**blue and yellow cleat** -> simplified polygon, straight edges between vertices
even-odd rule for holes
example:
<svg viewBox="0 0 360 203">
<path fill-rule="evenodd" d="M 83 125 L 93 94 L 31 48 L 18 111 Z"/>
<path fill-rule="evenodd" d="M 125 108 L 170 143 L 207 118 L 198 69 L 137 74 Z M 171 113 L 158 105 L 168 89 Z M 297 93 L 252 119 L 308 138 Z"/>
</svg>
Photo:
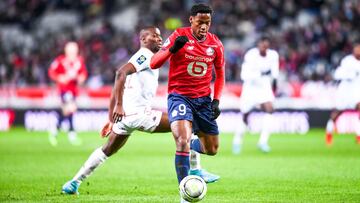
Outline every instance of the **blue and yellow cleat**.
<svg viewBox="0 0 360 203">
<path fill-rule="evenodd" d="M 195 175 L 200 177 L 207 183 L 212 183 L 218 181 L 220 178 L 220 176 L 210 173 L 203 169 L 192 169 L 189 171 L 189 175 Z"/>
<path fill-rule="evenodd" d="M 258 144 L 258 146 L 259 150 L 265 153 L 269 153 L 271 150 L 270 146 L 267 144 Z"/>
<path fill-rule="evenodd" d="M 63 185 L 62 189 L 62 193 L 65 194 L 73 195 L 77 195 L 79 194 L 78 189 L 80 185 L 80 183 L 78 181 L 72 180 L 67 182 Z"/>
</svg>

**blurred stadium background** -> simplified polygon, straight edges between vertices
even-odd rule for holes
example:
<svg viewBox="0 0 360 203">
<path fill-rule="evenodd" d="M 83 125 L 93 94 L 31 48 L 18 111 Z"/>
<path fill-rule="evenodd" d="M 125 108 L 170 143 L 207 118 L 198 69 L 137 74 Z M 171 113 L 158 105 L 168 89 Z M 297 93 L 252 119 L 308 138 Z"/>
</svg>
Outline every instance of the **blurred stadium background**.
<svg viewBox="0 0 360 203">
<path fill-rule="evenodd" d="M 125 63 L 138 48 L 137 33 L 140 28 L 146 25 L 156 25 L 161 28 L 164 40 L 176 27 L 188 25 L 188 11 L 194 1 L 190 0 L 171 1 L 163 0 L 148 1 L 126 0 L 83 0 L 79 1 L 59 0 L 6 0 L 0 2 L 0 94 L 1 98 L 0 103 L 0 130 L 7 130 L 11 124 L 23 124 L 29 129 L 44 130 L 55 123 L 57 113 L 53 111 L 59 107 L 60 100 L 57 96 L 55 88 L 48 78 L 47 71 L 52 60 L 63 51 L 64 44 L 71 39 L 80 43 L 81 55 L 85 56 L 87 68 L 90 74 L 86 84 L 82 88 L 78 101 L 80 110 L 75 119 L 77 130 L 94 130 L 100 128 L 99 124 L 104 122 L 107 106 L 115 71 L 121 65 Z M 280 73 L 278 96 L 275 106 L 281 113 L 277 115 L 277 119 L 282 120 L 276 130 L 288 132 L 305 132 L 312 127 L 323 127 L 330 109 L 334 106 L 332 75 L 341 58 L 351 52 L 352 42 L 359 37 L 360 15 L 360 2 L 356 0 L 335 1 L 331 0 L 299 1 L 294 0 L 240 1 L 231 0 L 227 1 L 213 0 L 215 1 L 195 1 L 210 3 L 215 10 L 211 31 L 219 35 L 225 46 L 227 84 L 221 108 L 227 112 L 219 120 L 222 131 L 232 131 L 233 127 L 226 122 L 237 118 L 238 100 L 241 92 L 240 69 L 244 52 L 251 47 L 262 33 L 268 33 L 272 38 L 272 45 L 280 54 Z M 166 99 L 167 67 L 161 69 L 160 80 L 161 84 L 153 106 L 166 109 Z M 357 116 L 349 111 L 339 119 L 339 132 L 353 132 L 351 121 Z M 83 116 L 92 120 L 88 126 L 81 125 Z M 256 132 L 256 124 L 251 124 Z"/>
<path fill-rule="evenodd" d="M 115 156 L 79 190 L 83 195 L 78 198 L 59 196 L 61 185 L 73 175 L 93 149 L 103 142 L 94 131 L 98 131 L 106 121 L 108 101 L 116 69 L 127 61 L 138 48 L 137 33 L 144 25 L 156 25 L 160 27 L 164 40 L 176 27 L 188 25 L 188 10 L 196 2 L 210 3 L 214 10 L 211 30 L 220 37 L 225 47 L 227 82 L 221 104 L 222 113 L 218 120 L 222 137 L 220 154 L 213 158 L 204 157 L 203 165 L 212 172 L 219 173 L 222 178 L 219 184 L 209 185 L 209 193 L 203 202 L 360 202 L 359 186 L 360 174 L 359 149 L 349 136 L 339 136 L 333 149 L 325 148 L 323 129 L 334 104 L 335 85 L 332 81 L 332 76 L 342 57 L 351 52 L 352 42 L 360 37 L 360 0 L 354 0 L 211 0 L 207 1 L 179 0 L 155 0 L 151 1 L 127 0 L 1 0 L 0 5 L 0 202 L 18 201 L 87 202 L 178 202 L 173 164 L 173 141 L 171 135 L 152 135 L 136 134 L 122 152 Z M 243 154 L 238 157 L 231 154 L 231 135 L 240 116 L 238 105 L 241 92 L 240 69 L 244 52 L 254 45 L 256 40 L 262 33 L 268 33 L 272 39 L 272 46 L 280 53 L 280 75 L 278 86 L 274 127 L 276 134 L 271 140 L 273 152 L 267 155 L 260 154 L 255 148 L 256 138 L 252 136 L 246 139 Z M 69 39 L 78 42 L 89 72 L 89 78 L 82 87 L 77 101 L 80 109 L 74 117 L 75 126 L 85 143 L 79 147 L 72 146 L 65 141 L 66 137 L 61 135 L 58 148 L 51 147 L 47 140 L 47 130 L 56 124 L 59 112 L 60 102 L 55 85 L 50 81 L 47 72 L 52 60 L 63 51 L 64 45 Z M 160 69 L 160 85 L 153 106 L 166 111 L 167 81 L 168 68 Z M 356 112 L 347 111 L 337 120 L 337 132 L 342 133 L 352 133 L 357 117 Z M 261 112 L 253 112 L 248 119 L 251 132 L 258 132 L 262 116 Z M 145 148 L 150 143 L 154 145 Z"/>
</svg>

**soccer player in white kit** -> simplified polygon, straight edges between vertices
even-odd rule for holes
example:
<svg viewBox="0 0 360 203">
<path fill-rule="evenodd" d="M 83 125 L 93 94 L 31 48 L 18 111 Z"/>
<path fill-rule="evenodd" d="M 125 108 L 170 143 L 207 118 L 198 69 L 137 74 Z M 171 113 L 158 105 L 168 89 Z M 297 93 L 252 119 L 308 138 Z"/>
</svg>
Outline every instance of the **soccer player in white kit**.
<svg viewBox="0 0 360 203">
<path fill-rule="evenodd" d="M 104 137 L 108 137 L 108 141 L 101 147 L 95 150 L 73 178 L 73 179 L 65 183 L 62 188 L 62 192 L 66 194 L 78 194 L 78 189 L 81 183 L 98 167 L 109 157 L 117 152 L 126 142 L 133 131 L 138 130 L 152 133 L 155 132 L 170 132 L 170 126 L 167 113 L 151 109 L 150 105 L 152 100 L 155 95 L 158 84 L 158 80 L 159 70 L 152 70 L 150 67 L 150 58 L 162 47 L 162 39 L 158 28 L 151 26 L 141 30 L 140 35 L 140 41 L 141 47 L 130 59 L 127 63 L 118 69 L 114 86 L 111 97 L 109 109 L 109 121 L 102 130 L 101 135 Z M 200 170 L 199 176 L 205 180 L 210 177 L 210 183 L 215 181 L 220 178 L 213 174 L 207 172 L 200 168 L 199 155 L 195 155 L 191 161 L 194 170 Z"/>
<path fill-rule="evenodd" d="M 344 110 L 348 110 L 353 109 L 357 110 L 360 116 L 360 42 L 354 44 L 353 53 L 346 56 L 342 59 L 340 65 L 336 70 L 334 74 L 334 79 L 340 82 L 337 89 L 336 95 L 335 108 L 332 112 L 326 126 L 326 145 L 332 145 L 333 141 L 333 132 L 335 128 L 335 121 Z M 356 139 L 356 143 L 360 144 L 360 117 L 355 127 Z"/>
<path fill-rule="evenodd" d="M 268 144 L 268 138 L 269 140 L 273 119 L 272 117 L 273 107 L 272 103 L 275 98 L 273 92 L 273 88 L 276 88 L 276 79 L 279 73 L 279 54 L 274 50 L 269 48 L 270 46 L 270 40 L 267 36 L 263 36 L 258 40 L 257 46 L 247 51 L 244 57 L 244 61 L 242 65 L 241 74 L 241 78 L 243 81 L 243 86 L 240 101 L 240 110 L 243 115 L 243 118 L 241 122 L 237 127 L 233 140 L 233 153 L 236 154 L 240 153 L 244 134 L 247 128 L 246 125 L 247 116 L 252 109 L 260 104 L 260 109 L 266 113 L 263 120 L 262 129 L 258 143 L 258 148 L 264 152 L 270 152 L 270 148 Z"/>
</svg>

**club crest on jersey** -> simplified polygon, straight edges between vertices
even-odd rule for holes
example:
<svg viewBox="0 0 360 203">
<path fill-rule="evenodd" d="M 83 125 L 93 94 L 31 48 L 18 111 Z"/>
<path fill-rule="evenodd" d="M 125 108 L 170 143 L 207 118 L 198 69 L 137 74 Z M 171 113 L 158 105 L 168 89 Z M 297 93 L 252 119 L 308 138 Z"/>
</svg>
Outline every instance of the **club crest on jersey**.
<svg viewBox="0 0 360 203">
<path fill-rule="evenodd" d="M 210 47 L 206 49 L 206 53 L 208 56 L 212 56 L 214 53 L 215 52 L 213 48 Z"/>
<path fill-rule="evenodd" d="M 193 50 L 194 48 L 194 46 L 189 46 L 188 45 L 187 50 Z"/>
<path fill-rule="evenodd" d="M 193 40 L 189 40 L 189 43 L 194 44 L 196 42 Z"/>
<path fill-rule="evenodd" d="M 178 111 L 177 110 L 173 110 L 171 114 L 172 117 L 176 117 L 178 115 Z"/>
<path fill-rule="evenodd" d="M 139 65 L 141 65 L 146 59 L 147 58 L 143 55 L 142 55 L 136 60 Z"/>
</svg>

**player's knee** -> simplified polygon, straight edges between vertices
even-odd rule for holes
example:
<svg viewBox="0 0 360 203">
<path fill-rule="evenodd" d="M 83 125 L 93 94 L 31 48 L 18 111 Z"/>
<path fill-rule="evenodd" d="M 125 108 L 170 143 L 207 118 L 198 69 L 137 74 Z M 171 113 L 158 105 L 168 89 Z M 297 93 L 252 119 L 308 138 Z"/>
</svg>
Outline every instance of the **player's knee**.
<svg viewBox="0 0 360 203">
<path fill-rule="evenodd" d="M 212 146 L 207 149 L 206 150 L 206 154 L 212 156 L 216 155 L 218 150 L 218 145 L 213 145 L 215 146 Z"/>
<path fill-rule="evenodd" d="M 187 149 L 188 147 L 189 149 L 190 143 L 186 138 L 184 138 L 178 137 L 176 140 L 177 151 L 178 150 L 179 150 L 183 151 Z"/>
</svg>

